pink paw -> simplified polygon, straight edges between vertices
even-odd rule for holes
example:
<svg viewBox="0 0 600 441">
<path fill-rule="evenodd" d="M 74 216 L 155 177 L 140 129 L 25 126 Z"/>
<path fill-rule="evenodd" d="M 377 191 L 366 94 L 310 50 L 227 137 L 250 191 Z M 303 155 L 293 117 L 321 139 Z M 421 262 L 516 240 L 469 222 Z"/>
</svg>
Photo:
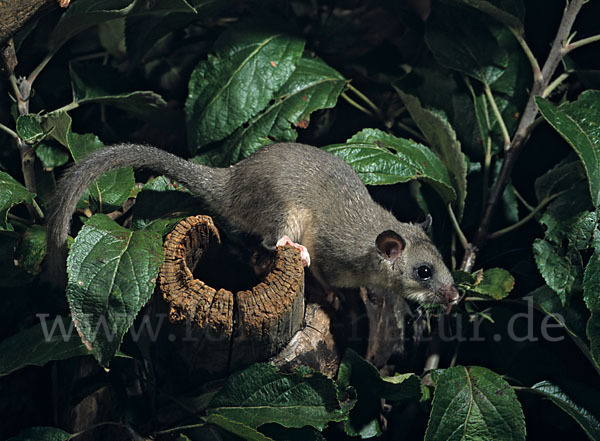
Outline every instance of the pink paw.
<svg viewBox="0 0 600 441">
<path fill-rule="evenodd" d="M 279 239 L 276 246 L 282 246 L 289 245 L 299 250 L 301 259 L 305 268 L 310 266 L 310 256 L 308 251 L 306 247 L 300 244 L 294 242 L 287 236 L 285 235 Z"/>
</svg>

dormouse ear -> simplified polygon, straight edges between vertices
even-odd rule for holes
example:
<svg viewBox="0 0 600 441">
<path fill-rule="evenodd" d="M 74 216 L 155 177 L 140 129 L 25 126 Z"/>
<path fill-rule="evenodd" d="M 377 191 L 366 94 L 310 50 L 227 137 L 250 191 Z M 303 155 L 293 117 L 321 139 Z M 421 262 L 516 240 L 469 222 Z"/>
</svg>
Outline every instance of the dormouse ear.
<svg viewBox="0 0 600 441">
<path fill-rule="evenodd" d="M 418 224 L 424 231 L 427 234 L 429 234 L 432 223 L 433 222 L 431 214 L 428 214 L 425 220 Z"/>
<path fill-rule="evenodd" d="M 379 234 L 376 240 L 376 246 L 380 254 L 387 260 L 392 262 L 396 261 L 404 249 L 406 244 L 403 238 L 392 230 L 388 230 Z"/>
</svg>

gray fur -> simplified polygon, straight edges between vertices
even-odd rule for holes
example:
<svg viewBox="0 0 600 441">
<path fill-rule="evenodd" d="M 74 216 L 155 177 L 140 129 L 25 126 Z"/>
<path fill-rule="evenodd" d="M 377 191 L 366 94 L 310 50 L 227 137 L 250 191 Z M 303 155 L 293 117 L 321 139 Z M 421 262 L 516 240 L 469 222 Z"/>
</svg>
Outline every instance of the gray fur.
<svg viewBox="0 0 600 441">
<path fill-rule="evenodd" d="M 227 221 L 229 228 L 261 237 L 265 245 L 272 246 L 284 235 L 306 246 L 311 256 L 311 269 L 319 279 L 334 287 L 346 288 L 364 286 L 393 291 L 418 301 L 440 303 L 454 300 L 447 294 L 454 283 L 437 250 L 420 226 L 400 222 L 389 212 L 374 202 L 358 176 L 343 160 L 315 147 L 293 143 L 280 143 L 267 146 L 232 167 L 221 169 L 194 164 L 156 148 L 132 144 L 121 144 L 95 152 L 73 166 L 59 183 L 54 213 L 49 221 L 48 246 L 50 264 L 56 273 L 64 274 L 65 245 L 71 216 L 83 191 L 104 172 L 124 166 L 149 169 L 180 182 L 207 204 L 212 215 Z M 403 238 L 406 245 L 398 259 L 392 262 L 384 258 L 375 247 L 377 235 L 391 229 Z M 434 268 L 434 277 L 426 283 L 415 278 L 415 267 L 425 262 Z"/>
</svg>

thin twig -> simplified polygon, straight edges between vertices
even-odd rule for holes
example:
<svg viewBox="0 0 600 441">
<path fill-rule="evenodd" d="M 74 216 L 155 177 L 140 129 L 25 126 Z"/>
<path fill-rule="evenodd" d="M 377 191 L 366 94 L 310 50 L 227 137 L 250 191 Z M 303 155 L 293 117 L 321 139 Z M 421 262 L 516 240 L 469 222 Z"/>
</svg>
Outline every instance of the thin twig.
<svg viewBox="0 0 600 441">
<path fill-rule="evenodd" d="M 514 224 L 490 234 L 488 239 L 494 239 L 517 229 L 525 224 L 529 221 L 542 209 L 549 203 L 559 195 L 563 193 L 562 192 L 553 195 L 544 199 L 525 217 Z"/>
<path fill-rule="evenodd" d="M 362 100 L 376 113 L 379 118 L 383 120 L 383 112 L 380 110 L 378 106 L 373 103 L 369 98 L 357 89 L 350 83 L 348 83 L 347 86 L 348 90 L 350 90 Z"/>
<path fill-rule="evenodd" d="M 350 104 L 366 114 L 370 116 L 374 116 L 373 112 L 372 112 L 361 105 L 348 96 L 344 91 L 341 95 L 343 99 L 344 99 Z"/>
<path fill-rule="evenodd" d="M 450 204 L 447 206 L 452 224 L 461 244 L 465 250 L 468 249 L 469 245 L 468 241 L 465 236 L 461 229 L 457 219 Z"/>
<path fill-rule="evenodd" d="M 488 229 L 495 209 L 505 189 L 517 159 L 527 140 L 534 125 L 538 111 L 535 101 L 535 97 L 540 96 L 546 88 L 563 56 L 562 51 L 563 46 L 569 35 L 574 22 L 585 0 L 571 0 L 566 7 L 549 54 L 541 71 L 542 75 L 532 86 L 529 98 L 515 134 L 507 151 L 498 177 L 493 187 L 485 208 L 480 224 L 476 232 L 471 245 L 471 249 L 466 252 L 461 266 L 463 270 L 469 271 L 474 264 L 477 252 L 488 238 Z"/>
<path fill-rule="evenodd" d="M 544 98 L 548 97 L 561 83 L 569 77 L 569 73 L 565 72 L 560 75 L 546 87 L 541 96 Z"/>
<path fill-rule="evenodd" d="M 572 51 L 585 45 L 599 41 L 600 41 L 600 34 L 598 35 L 597 35 L 585 38 L 569 44 L 565 46 L 562 51 L 564 55 Z"/>
<path fill-rule="evenodd" d="M 504 150 L 508 149 L 510 145 L 510 136 L 501 114 L 488 84 L 486 83 L 484 86 L 484 90 L 487 98 L 490 104 L 495 117 L 500 127 L 501 131 L 504 141 Z"/>
<path fill-rule="evenodd" d="M 2 130 L 9 134 L 12 137 L 18 140 L 19 139 L 20 139 L 17 133 L 8 127 L 0 123 L 0 130 Z"/>
<path fill-rule="evenodd" d="M 531 65 L 533 74 L 533 81 L 537 82 L 542 80 L 542 75 L 539 64 L 525 40 L 522 34 L 517 30 L 511 27 L 508 27 L 513 34 L 521 46 Z"/>
</svg>

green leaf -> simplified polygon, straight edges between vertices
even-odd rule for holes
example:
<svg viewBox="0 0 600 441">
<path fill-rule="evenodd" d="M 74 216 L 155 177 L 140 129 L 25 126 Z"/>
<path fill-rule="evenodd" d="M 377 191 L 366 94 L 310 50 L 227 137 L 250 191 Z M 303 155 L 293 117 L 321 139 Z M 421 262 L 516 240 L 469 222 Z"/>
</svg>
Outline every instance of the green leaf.
<svg viewBox="0 0 600 441">
<path fill-rule="evenodd" d="M 24 141 L 29 144 L 34 144 L 42 140 L 46 136 L 40 124 L 38 115 L 28 114 L 26 115 L 21 115 L 17 118 L 16 125 L 16 131 L 20 138 Z"/>
<path fill-rule="evenodd" d="M 589 310 L 594 314 L 600 314 L 600 254 L 598 250 L 596 250 L 590 259 L 585 269 L 583 282 L 584 296 L 584 300 Z"/>
<path fill-rule="evenodd" d="M 462 217 L 467 189 L 466 182 L 467 166 L 464 155 L 461 151 L 461 146 L 453 129 L 445 118 L 436 113 L 421 106 L 419 99 L 400 90 L 396 89 L 412 118 L 426 138 L 432 150 L 435 152 L 447 169 L 452 185 L 457 196 L 455 201 L 456 213 L 460 220 Z"/>
<path fill-rule="evenodd" d="M 587 313 L 584 306 L 576 304 L 563 305 L 557 293 L 546 285 L 543 285 L 530 293 L 528 296 L 533 296 L 536 305 L 546 314 L 552 317 L 556 322 L 560 323 L 571 336 L 571 338 L 578 340 L 578 345 L 579 349 L 589 346 L 586 335 L 586 327 Z"/>
<path fill-rule="evenodd" d="M 191 74 L 188 97 L 185 105 L 189 142 L 192 152 L 205 145 L 225 138 L 264 109 L 275 96 L 275 92 L 290 78 L 303 51 L 304 41 L 296 37 L 263 29 L 243 25 L 232 27 L 221 36 L 216 45 L 216 56 L 209 56 L 208 60 L 200 62 Z"/>
<path fill-rule="evenodd" d="M 79 0 L 70 4 L 59 20 L 53 31 L 50 40 L 50 47 L 52 52 L 56 52 L 59 48 L 71 38 L 81 32 L 100 23 L 110 20 L 127 16 L 128 14 L 132 12 L 138 3 L 143 4 L 144 0 Z"/>
<path fill-rule="evenodd" d="M 70 62 L 70 69 L 73 97 L 73 102 L 80 104 L 91 103 L 101 103 L 115 106 L 131 114 L 137 115 L 142 118 L 151 119 L 159 117 L 161 112 L 165 110 L 167 103 L 161 96 L 154 92 L 134 90 L 123 78 L 123 74 L 111 67 L 89 62 L 90 63 Z"/>
<path fill-rule="evenodd" d="M 43 366 L 50 361 L 61 360 L 84 355 L 89 355 L 89 352 L 78 337 L 73 331 L 73 323 L 70 319 L 59 316 L 51 320 L 46 320 L 47 314 L 38 314 L 41 323 L 20 332 L 0 342 L 0 376 L 7 375 L 26 366 Z"/>
<path fill-rule="evenodd" d="M 345 85 L 345 80 L 343 76 L 319 59 L 304 57 L 299 60 L 295 70 L 287 82 L 274 94 L 278 98 L 262 112 L 251 119 L 226 139 L 224 145 L 220 145 L 212 151 L 208 152 L 208 158 L 202 160 L 203 163 L 208 163 L 214 166 L 224 166 L 232 164 L 250 155 L 263 146 L 275 142 L 290 142 L 296 140 L 297 132 L 291 126 L 306 126 L 312 113 L 317 110 L 334 107 Z"/>
<path fill-rule="evenodd" d="M 229 377 L 222 390 L 213 398 L 207 411 L 208 415 L 219 415 L 255 428 L 267 423 L 276 423 L 289 428 L 298 428 L 309 425 L 321 431 L 330 421 L 341 421 L 346 417 L 354 402 L 346 400 L 340 403 L 340 394 L 335 384 L 321 373 L 302 367 L 292 374 L 279 373 L 276 368 L 267 364 L 256 364 Z"/>
<path fill-rule="evenodd" d="M 437 156 L 426 147 L 413 141 L 396 137 L 376 129 L 364 129 L 342 144 L 327 145 L 323 149 L 340 157 L 353 167 L 365 184 L 370 185 L 395 184 L 401 182 L 406 182 L 416 179 L 422 179 L 435 189 L 446 203 L 453 201 L 456 196 L 452 188 L 451 182 L 445 167 Z"/>
<path fill-rule="evenodd" d="M 591 315 L 588 321 L 586 328 L 586 333 L 588 338 L 590 342 L 590 351 L 597 370 L 600 371 L 600 315 L 597 311 Z"/>
<path fill-rule="evenodd" d="M 470 289 L 478 293 L 491 297 L 496 300 L 500 300 L 508 296 L 508 295 L 513 288 L 515 282 L 513 276 L 506 270 L 499 268 L 493 268 L 484 271 L 481 280 L 473 285 Z"/>
<path fill-rule="evenodd" d="M 32 203 L 35 195 L 30 192 L 10 175 L 4 172 L 0 171 L 0 231 L 13 231 L 13 227 L 7 220 L 9 210 L 14 206 L 21 203 Z"/>
<path fill-rule="evenodd" d="M 237 421 L 233 421 L 218 414 L 213 414 L 208 416 L 206 423 L 216 425 L 231 433 L 232 433 L 245 440 L 252 441 L 272 441 L 272 438 L 268 437 L 255 429 Z"/>
<path fill-rule="evenodd" d="M 425 436 L 425 441 L 442 440 L 464 440 L 469 439 L 502 441 L 503 440 L 525 440 L 525 424 L 523 412 L 515 394 L 510 385 L 497 374 L 483 367 L 468 367 L 457 366 L 445 370 L 437 379 L 430 417 Z"/>
<path fill-rule="evenodd" d="M 60 429 L 52 427 L 30 427 L 32 428 L 23 429 L 17 436 L 9 438 L 7 441 L 68 441 L 79 434 L 70 434 Z"/>
<path fill-rule="evenodd" d="M 595 227 L 597 223 L 597 214 L 593 211 L 588 211 L 592 208 L 586 189 L 586 182 L 580 181 L 549 204 L 546 210 L 540 219 L 540 223 L 546 227 L 545 238 L 557 245 L 562 243 L 565 239 L 568 240 L 568 247 L 580 250 L 589 248 L 591 244 Z"/>
<path fill-rule="evenodd" d="M 128 16 L 125 29 L 127 54 L 131 61 L 135 64 L 164 36 L 173 31 L 183 28 L 193 21 L 208 17 L 217 17 L 220 12 L 231 8 L 234 3 L 230 0 L 203 0 L 196 1 L 194 6 L 190 5 L 183 1 L 166 1 L 154 2 L 151 8 L 140 14 Z"/>
<path fill-rule="evenodd" d="M 536 179 L 535 186 L 536 197 L 539 202 L 552 196 L 558 194 L 571 188 L 580 181 L 585 178 L 584 170 L 580 161 L 567 158 L 541 176 Z"/>
<path fill-rule="evenodd" d="M 36 155 L 40 160 L 46 169 L 52 169 L 63 165 L 67 163 L 69 159 L 69 155 L 67 151 L 63 148 L 53 143 L 42 142 L 36 147 L 35 151 Z"/>
<path fill-rule="evenodd" d="M 45 227 L 38 225 L 33 225 L 28 228 L 22 236 L 19 244 L 16 250 L 15 256 L 19 262 L 19 266 L 24 267 L 30 274 L 39 274 L 41 271 L 41 265 L 46 253 L 46 231 Z"/>
<path fill-rule="evenodd" d="M 490 30 L 490 24 L 486 21 L 484 16 L 460 5 L 438 1 L 433 4 L 430 16 L 427 21 L 425 40 L 437 61 L 444 66 L 461 72 L 489 85 L 500 77 L 508 64 L 508 54 L 499 44 Z"/>
<path fill-rule="evenodd" d="M 551 102 L 540 97 L 536 97 L 535 101 L 542 115 L 554 129 L 558 131 L 561 135 L 573 148 L 583 163 L 589 182 L 589 189 L 594 206 L 598 207 L 600 203 L 600 91 L 589 90 L 583 92 L 575 102 L 554 106 Z"/>
<path fill-rule="evenodd" d="M 594 441 L 600 439 L 600 424 L 596 418 L 588 411 L 575 403 L 557 386 L 547 381 L 542 381 L 532 386 L 531 390 L 543 396 L 548 399 L 574 419 L 585 432 L 589 439 Z"/>
<path fill-rule="evenodd" d="M 525 10 L 523 2 L 520 0 L 496 0 L 492 1 L 486 0 L 459 0 L 460 2 L 477 9 L 493 17 L 504 24 L 508 27 L 513 29 L 520 34 L 524 34 L 523 22 L 525 15 Z"/>
<path fill-rule="evenodd" d="M 78 207 L 85 207 L 90 206 L 95 211 L 111 212 L 120 207 L 130 195 L 135 183 L 132 167 L 125 167 L 115 170 L 109 171 L 92 183 L 82 197 Z M 43 123 L 44 128 L 50 130 L 50 136 L 63 145 L 68 148 L 75 162 L 79 161 L 94 151 L 104 147 L 103 143 L 94 134 L 86 134 L 82 135 L 71 132 L 72 119 L 66 112 L 50 113 Z"/>
<path fill-rule="evenodd" d="M 123 228 L 106 216 L 97 214 L 91 217 L 77 236 L 69 252 L 67 263 L 68 284 L 67 289 L 67 297 L 75 325 L 85 345 L 103 366 L 107 366 L 135 318 L 152 294 L 163 257 L 162 242 L 160 235 L 143 231 L 131 231 Z"/>
<path fill-rule="evenodd" d="M 578 251 L 572 248 L 564 250 L 545 240 L 539 239 L 535 239 L 533 246 L 534 256 L 538 268 L 542 276 L 550 288 L 551 288 L 559 295 L 563 305 L 565 305 L 567 300 L 567 296 L 574 288 L 576 282 L 581 276 L 583 263 L 580 255 Z"/>
<path fill-rule="evenodd" d="M 382 397 L 392 402 L 400 402 L 408 400 L 419 400 L 421 396 L 421 383 L 419 377 L 414 374 L 398 374 L 392 377 L 382 377 L 377 368 L 360 356 L 353 350 L 347 348 L 342 359 L 338 373 L 338 384 L 343 390 L 351 386 L 356 389 L 358 400 L 344 424 L 346 434 L 366 438 L 374 436 L 380 436 L 382 433 L 378 422 L 381 410 L 381 403 Z"/>
<path fill-rule="evenodd" d="M 181 218 L 183 213 L 189 212 L 190 214 L 195 213 L 202 212 L 198 199 L 186 191 L 181 187 L 176 187 L 166 178 L 162 176 L 152 180 L 145 185 L 137 196 L 136 201 L 132 213 L 132 217 L 131 230 L 140 230 L 144 229 L 156 232 L 162 235 L 170 231 L 173 227 Z"/>
</svg>

